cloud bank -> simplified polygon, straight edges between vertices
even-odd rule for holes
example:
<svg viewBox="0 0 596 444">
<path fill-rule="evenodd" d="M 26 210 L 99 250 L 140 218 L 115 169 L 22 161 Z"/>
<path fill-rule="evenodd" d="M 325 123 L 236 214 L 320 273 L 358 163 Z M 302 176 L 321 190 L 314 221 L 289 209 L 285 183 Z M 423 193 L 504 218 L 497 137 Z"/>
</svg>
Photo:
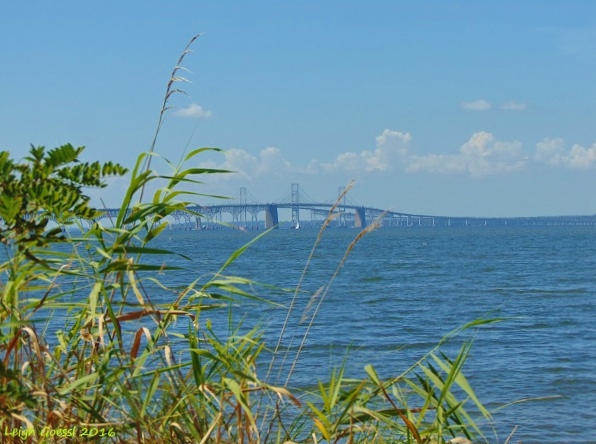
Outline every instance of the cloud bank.
<svg viewBox="0 0 596 444">
<path fill-rule="evenodd" d="M 410 156 L 407 172 L 425 172 L 449 174 L 468 174 L 476 177 L 506 173 L 510 173 L 524 169 L 526 162 L 521 153 L 522 146 L 520 142 L 506 142 L 498 141 L 490 132 L 479 132 L 474 134 L 466 143 L 461 146 L 457 154 L 431 154 L 423 156 Z"/>
<path fill-rule="evenodd" d="M 200 163 L 200 167 L 223 169 L 233 171 L 239 174 L 244 178 L 250 180 L 256 179 L 265 175 L 283 177 L 290 173 L 295 172 L 296 168 L 292 166 L 290 162 L 285 159 L 278 148 L 274 147 L 268 147 L 260 151 L 259 155 L 255 156 L 242 149 L 231 149 L 225 151 L 225 160 L 221 163 L 217 163 L 212 160 Z M 233 179 L 232 175 L 217 175 L 221 179 Z"/>
<path fill-rule="evenodd" d="M 368 173 L 376 171 L 390 171 L 402 163 L 404 158 L 408 157 L 409 145 L 412 138 L 410 134 L 386 129 L 382 134 L 376 137 L 376 147 L 373 151 L 365 150 L 358 152 L 346 152 L 337 156 L 333 162 L 324 163 L 317 160 L 311 161 L 304 171 L 307 173 L 332 172 L 336 171 L 355 172 L 364 172 Z"/>
<path fill-rule="evenodd" d="M 573 169 L 587 169 L 596 164 L 596 143 L 590 147 L 586 148 L 578 144 L 574 144 L 568 152 L 565 148 L 565 143 L 563 139 L 559 138 L 546 138 L 540 142 L 536 146 L 535 160 L 544 163 L 555 166 L 562 166 Z"/>
<path fill-rule="evenodd" d="M 375 140 L 375 148 L 356 152 L 350 151 L 341 153 L 331 161 L 312 160 L 304 166 L 295 165 L 286 159 L 277 147 L 268 147 L 254 155 L 242 149 L 233 149 L 226 151 L 224 161 L 220 163 L 209 161 L 201 163 L 204 167 L 228 169 L 236 172 L 246 179 L 251 180 L 260 178 L 264 176 L 286 178 L 292 175 L 309 175 L 339 173 L 345 173 L 355 176 L 401 172 L 412 174 L 424 173 L 428 174 L 461 175 L 477 178 L 495 175 L 511 174 L 524 170 L 531 164 L 544 164 L 573 169 L 586 169 L 596 166 L 596 143 L 588 148 L 576 144 L 566 151 L 563 139 L 545 139 L 537 144 L 534 153 L 524 153 L 521 141 L 500 141 L 491 133 L 483 131 L 475 133 L 455 151 L 448 153 L 417 154 L 412 148 L 412 137 L 409 133 L 386 129 Z"/>
</svg>

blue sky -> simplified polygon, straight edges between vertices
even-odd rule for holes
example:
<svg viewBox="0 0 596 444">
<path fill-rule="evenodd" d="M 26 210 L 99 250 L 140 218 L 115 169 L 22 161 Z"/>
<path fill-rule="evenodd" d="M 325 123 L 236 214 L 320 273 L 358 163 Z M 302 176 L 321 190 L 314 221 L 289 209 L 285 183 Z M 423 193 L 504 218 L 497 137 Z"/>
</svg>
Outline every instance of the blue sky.
<svg viewBox="0 0 596 444">
<path fill-rule="evenodd" d="M 176 163 L 186 149 L 216 145 L 227 153 L 197 158 L 194 164 L 232 168 L 237 174 L 211 178 L 199 191 L 237 196 L 242 185 L 259 201 L 273 201 L 290 194 L 290 183 L 298 182 L 311 199 L 327 201 L 337 195 L 338 187 L 357 179 L 349 200 L 359 204 L 404 212 L 461 216 L 522 216 L 596 213 L 596 2 L 582 1 L 323 1 L 275 1 L 11 2 L 3 5 L 0 21 L 0 148 L 22 158 L 30 144 L 52 147 L 66 142 L 86 146 L 85 160 L 116 160 L 131 168 L 138 154 L 149 149 L 169 75 L 182 49 L 193 35 L 202 33 L 183 65 L 192 72 L 183 74 L 193 83 L 180 84 L 190 96 L 176 95 L 157 144 L 157 152 Z M 89 192 L 115 206 L 125 183 L 118 179 L 106 190 Z"/>
</svg>

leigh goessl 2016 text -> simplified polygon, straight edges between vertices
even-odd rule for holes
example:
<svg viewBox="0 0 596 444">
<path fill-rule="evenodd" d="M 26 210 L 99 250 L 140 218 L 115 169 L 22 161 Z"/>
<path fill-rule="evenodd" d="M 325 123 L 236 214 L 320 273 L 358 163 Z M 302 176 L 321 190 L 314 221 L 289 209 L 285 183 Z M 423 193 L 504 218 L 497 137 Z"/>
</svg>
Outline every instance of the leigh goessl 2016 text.
<svg viewBox="0 0 596 444">
<path fill-rule="evenodd" d="M 3 431 L 3 437 L 21 438 L 23 441 L 32 436 L 49 437 L 65 437 L 70 438 L 78 436 L 83 437 L 113 437 L 117 435 L 113 428 L 97 427 L 85 427 L 73 426 L 68 428 L 52 427 L 45 427 L 38 431 L 34 429 L 20 428 L 11 428 L 5 427 Z"/>
</svg>

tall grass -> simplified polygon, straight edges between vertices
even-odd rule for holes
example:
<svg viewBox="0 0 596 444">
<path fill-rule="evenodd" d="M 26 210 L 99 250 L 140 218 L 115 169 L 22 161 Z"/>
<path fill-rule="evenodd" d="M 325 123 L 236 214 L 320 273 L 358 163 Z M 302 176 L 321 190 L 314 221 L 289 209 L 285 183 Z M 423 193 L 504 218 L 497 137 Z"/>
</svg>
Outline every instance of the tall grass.
<svg viewBox="0 0 596 444">
<path fill-rule="evenodd" d="M 222 170 L 186 166 L 214 147 L 190 151 L 177 166 L 163 159 L 171 171 L 163 175 L 150 168 L 157 137 L 177 83 L 184 80 L 176 76 L 197 35 L 184 50 L 168 83 L 154 139 L 149 152 L 139 155 L 117 215 L 109 226 L 95 221 L 86 233 L 78 220 L 74 202 L 62 213 L 61 223 L 75 229 L 66 237 L 53 230 L 40 230 L 36 242 L 24 235 L 19 238 L 9 224 L 2 225 L 5 259 L 0 266 L 2 301 L 0 308 L 0 441 L 10 442 L 219 443 L 345 442 L 350 443 L 444 443 L 453 438 L 486 441 L 477 419 L 490 420 L 490 414 L 475 396 L 462 370 L 472 344 L 466 341 L 455 356 L 444 355 L 438 347 L 461 331 L 497 320 L 477 320 L 446 336 L 444 340 L 403 373 L 384 381 L 371 365 L 366 366 L 366 379 L 356 380 L 344 377 L 344 367 L 334 370 L 326 382 L 314 381 L 311 390 L 289 386 L 312 324 L 324 306 L 324 300 L 355 244 L 378 225 L 373 223 L 354 238 L 327 284 L 313 295 L 306 332 L 293 339 L 300 343 L 294 356 L 281 340 L 290 333 L 300 316 L 295 311 L 295 299 L 308 275 L 310 259 L 305 265 L 276 345 L 266 344 L 259 328 L 242 333 L 239 325 L 232 324 L 228 335 L 217 334 L 203 314 L 207 309 L 232 309 L 230 303 L 256 297 L 250 280 L 227 274 L 228 267 L 266 232 L 238 250 L 216 271 L 202 270 L 182 287 L 169 285 L 168 273 L 176 269 L 169 257 L 183 262 L 191 259 L 152 246 L 174 212 L 185 211 L 205 174 L 227 174 Z M 35 221 L 47 216 L 37 208 L 22 207 L 27 220 Z M 314 253 L 334 213 L 331 209 L 313 248 Z M 144 200 L 149 185 L 159 181 L 166 184 Z M 61 168 L 78 161 L 78 154 L 65 160 Z M 268 371 L 261 367 L 261 359 L 269 359 Z M 170 295 L 164 304 L 156 292 Z M 58 319 L 61 323 L 59 330 L 52 329 Z M 22 180 L 17 171 L 11 180 Z"/>
</svg>

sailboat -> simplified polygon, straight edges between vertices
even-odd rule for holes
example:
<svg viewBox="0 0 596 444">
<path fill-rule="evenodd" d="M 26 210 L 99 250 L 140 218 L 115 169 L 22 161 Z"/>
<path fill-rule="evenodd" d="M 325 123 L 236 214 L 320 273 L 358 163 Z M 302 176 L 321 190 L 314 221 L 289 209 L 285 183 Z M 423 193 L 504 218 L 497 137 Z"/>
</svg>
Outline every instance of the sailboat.
<svg viewBox="0 0 596 444">
<path fill-rule="evenodd" d="M 302 228 L 300 226 L 300 224 L 298 220 L 295 227 L 293 228 L 298 229 Z"/>
</svg>

